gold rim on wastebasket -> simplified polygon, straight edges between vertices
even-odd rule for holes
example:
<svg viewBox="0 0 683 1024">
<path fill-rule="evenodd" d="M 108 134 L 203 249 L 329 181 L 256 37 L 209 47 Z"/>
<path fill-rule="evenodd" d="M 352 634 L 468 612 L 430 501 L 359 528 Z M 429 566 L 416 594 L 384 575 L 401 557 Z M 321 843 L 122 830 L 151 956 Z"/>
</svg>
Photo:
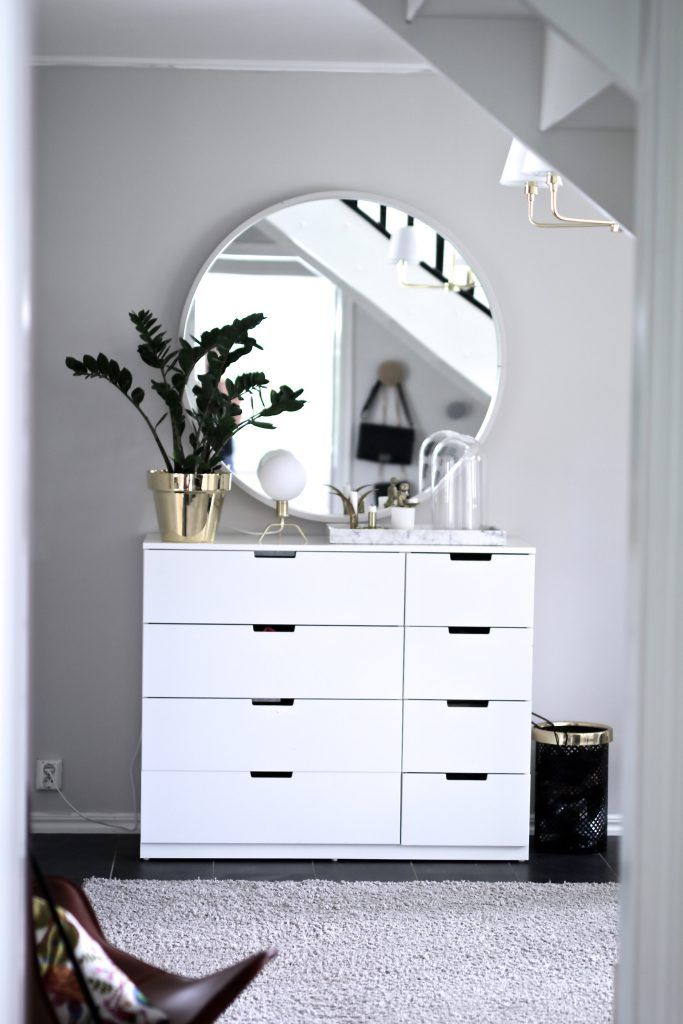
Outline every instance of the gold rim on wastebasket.
<svg viewBox="0 0 683 1024">
<path fill-rule="evenodd" d="M 605 745 L 613 741 L 613 728 L 604 724 L 581 722 L 556 722 L 541 725 L 534 724 L 532 728 L 532 738 L 539 743 L 575 747 Z"/>
</svg>

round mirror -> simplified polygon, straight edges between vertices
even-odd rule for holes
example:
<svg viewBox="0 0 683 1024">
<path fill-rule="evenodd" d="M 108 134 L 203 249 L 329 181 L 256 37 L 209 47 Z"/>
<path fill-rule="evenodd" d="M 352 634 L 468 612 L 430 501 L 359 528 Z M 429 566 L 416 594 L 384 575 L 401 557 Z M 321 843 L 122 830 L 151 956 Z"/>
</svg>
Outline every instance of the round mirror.
<svg viewBox="0 0 683 1024">
<path fill-rule="evenodd" d="M 388 202 L 342 196 L 289 201 L 265 212 L 235 230 L 209 259 L 196 280 L 183 313 L 181 332 L 187 339 L 255 312 L 267 317 L 254 333 L 261 347 L 240 360 L 238 373 L 261 369 L 274 387 L 304 388 L 305 408 L 276 417 L 276 432 L 247 428 L 235 437 L 225 456 L 239 484 L 252 495 L 271 503 L 260 486 L 256 469 L 266 450 L 289 449 L 306 468 L 307 485 L 290 510 L 305 518 L 328 519 L 341 513 L 340 501 L 327 486 L 375 486 L 377 497 L 385 492 L 391 476 L 410 482 L 413 495 L 417 488 L 417 462 L 420 442 L 435 431 L 448 428 L 477 438 L 489 419 L 499 386 L 499 345 L 490 303 L 475 273 L 452 242 L 432 226 Z"/>
</svg>

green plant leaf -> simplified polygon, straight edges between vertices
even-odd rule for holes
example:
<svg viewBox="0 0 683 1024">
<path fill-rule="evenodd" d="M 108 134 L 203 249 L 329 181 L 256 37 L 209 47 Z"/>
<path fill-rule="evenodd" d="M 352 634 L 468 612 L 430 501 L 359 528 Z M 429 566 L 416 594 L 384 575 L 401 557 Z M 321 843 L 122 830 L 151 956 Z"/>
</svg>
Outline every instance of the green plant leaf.
<svg viewBox="0 0 683 1024">
<path fill-rule="evenodd" d="M 270 383 L 263 371 L 250 371 L 231 378 L 227 376 L 228 367 L 262 345 L 248 333 L 264 321 L 263 313 L 255 313 L 202 333 L 200 339 L 171 341 L 151 311 L 143 309 L 128 313 L 138 337 L 137 352 L 142 364 L 157 372 L 148 384 L 167 408 L 154 424 L 141 406 L 146 394 L 142 387 L 133 387 L 133 375 L 129 369 L 100 352 L 97 356 L 66 357 L 65 366 L 76 376 L 106 380 L 127 396 L 143 417 L 163 457 L 166 468 L 181 472 L 205 472 L 217 467 L 226 444 L 239 429 L 253 424 L 261 429 L 275 429 L 275 423 L 261 421 L 261 417 L 273 417 L 287 411 L 295 411 L 303 406 L 302 389 L 296 391 L 286 385 L 270 390 L 270 403 L 266 404 L 263 393 Z M 192 388 L 194 400 L 192 408 L 185 407 L 185 392 L 191 375 L 202 360 L 204 365 Z M 166 448 L 157 430 L 168 419 L 172 443 Z M 244 405 L 252 408 L 252 415 L 247 415 Z"/>
<path fill-rule="evenodd" d="M 234 321 L 234 324 L 239 324 L 239 327 L 246 332 L 250 331 L 260 324 L 266 317 L 263 313 L 254 313 L 238 321 Z"/>
<path fill-rule="evenodd" d="M 83 362 L 73 357 L 68 356 L 65 360 L 66 367 L 72 371 L 77 376 L 83 376 L 87 372 Z"/>
<path fill-rule="evenodd" d="M 260 415 L 267 416 L 275 416 L 287 411 L 296 411 L 304 406 L 306 400 L 299 400 L 299 396 L 303 393 L 303 389 L 294 391 L 286 385 L 282 385 L 278 390 L 271 390 L 270 397 L 270 406 L 264 409 Z"/>
<path fill-rule="evenodd" d="M 161 368 L 162 363 L 158 356 L 147 346 L 143 345 L 139 345 L 137 351 L 142 361 L 148 366 L 155 368 Z"/>
</svg>

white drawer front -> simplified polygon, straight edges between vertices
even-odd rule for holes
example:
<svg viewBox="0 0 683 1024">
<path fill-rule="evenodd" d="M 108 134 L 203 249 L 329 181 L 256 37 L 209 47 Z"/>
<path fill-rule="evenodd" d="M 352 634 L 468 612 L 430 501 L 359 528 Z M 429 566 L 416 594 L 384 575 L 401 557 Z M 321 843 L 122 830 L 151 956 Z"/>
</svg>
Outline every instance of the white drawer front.
<svg viewBox="0 0 683 1024">
<path fill-rule="evenodd" d="M 407 772 L 440 772 L 528 773 L 530 769 L 531 706 L 529 702 L 490 702 L 484 707 L 451 706 L 445 701 L 410 700 L 406 702 L 404 708 L 404 747 L 403 770 Z"/>
<path fill-rule="evenodd" d="M 355 625 L 403 625 L 405 555 L 400 553 L 330 552 L 297 551 L 295 557 L 261 557 L 265 552 L 241 551 L 179 551 L 147 550 L 145 556 L 144 621 L 161 623 L 288 624 Z"/>
<path fill-rule="evenodd" d="M 445 553 L 408 553 L 407 560 L 406 602 L 406 621 L 407 625 L 436 626 L 487 626 L 530 627 L 533 622 L 534 555 L 496 554 L 481 559 Z"/>
<path fill-rule="evenodd" d="M 142 843 L 157 843 L 395 844 L 399 842 L 400 816 L 400 774 L 338 774 L 296 773 L 290 778 L 252 778 L 249 773 L 193 772 L 142 772 Z"/>
<path fill-rule="evenodd" d="M 485 780 L 448 780 L 445 774 L 405 774 L 403 780 L 401 842 L 405 845 L 460 846 L 527 846 L 529 834 L 530 775 L 488 775 Z"/>
<path fill-rule="evenodd" d="M 143 702 L 143 721 L 144 735 L 142 761 L 144 770 L 206 771 L 395 772 L 401 768 L 401 701 L 341 701 L 295 700 L 291 706 L 255 705 L 249 700 L 185 699 L 146 698 Z"/>
<path fill-rule="evenodd" d="M 298 626 L 291 632 L 257 632 L 250 626 L 146 624 L 144 628 L 143 691 L 145 696 L 170 697 L 284 697 L 307 698 L 402 699 L 403 632 L 400 627 Z"/>
<path fill-rule="evenodd" d="M 447 627 L 407 627 L 405 642 L 405 698 L 447 699 L 525 700 L 531 697 L 533 635 L 532 629 L 504 628 L 491 628 L 488 633 L 450 633 Z"/>
</svg>

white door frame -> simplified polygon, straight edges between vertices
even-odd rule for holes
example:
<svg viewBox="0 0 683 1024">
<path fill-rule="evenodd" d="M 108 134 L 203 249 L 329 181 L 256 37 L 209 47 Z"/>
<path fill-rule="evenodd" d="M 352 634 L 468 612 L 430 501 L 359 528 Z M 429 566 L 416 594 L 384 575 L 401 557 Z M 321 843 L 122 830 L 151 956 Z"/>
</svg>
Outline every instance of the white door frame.
<svg viewBox="0 0 683 1024">
<path fill-rule="evenodd" d="M 28 16 L 31 5 L 24 0 L 4 0 L 0 5 L 0 152 L 6 155 L 0 161 L 0 350 L 3 356 L 3 372 L 0 376 L 0 435 L 3 447 L 3 489 L 0 504 L 0 598 L 4 610 L 0 624 L 0 913 L 0 990 L 5 1021 L 24 1021 L 24 991 L 26 898 L 25 887 L 25 850 L 27 825 L 26 740 L 28 709 L 27 656 L 28 500 L 29 428 L 28 235 L 30 195 L 29 34 Z"/>
<path fill-rule="evenodd" d="M 624 887 L 616 1018 L 620 1024 L 675 1024 L 683 1019 L 683 4 L 680 0 L 643 0 L 643 64 L 639 119 L 637 191 L 637 236 L 638 240 L 634 394 L 635 400 L 632 480 L 632 681 L 629 704 L 628 767 L 624 849 Z"/>
</svg>

